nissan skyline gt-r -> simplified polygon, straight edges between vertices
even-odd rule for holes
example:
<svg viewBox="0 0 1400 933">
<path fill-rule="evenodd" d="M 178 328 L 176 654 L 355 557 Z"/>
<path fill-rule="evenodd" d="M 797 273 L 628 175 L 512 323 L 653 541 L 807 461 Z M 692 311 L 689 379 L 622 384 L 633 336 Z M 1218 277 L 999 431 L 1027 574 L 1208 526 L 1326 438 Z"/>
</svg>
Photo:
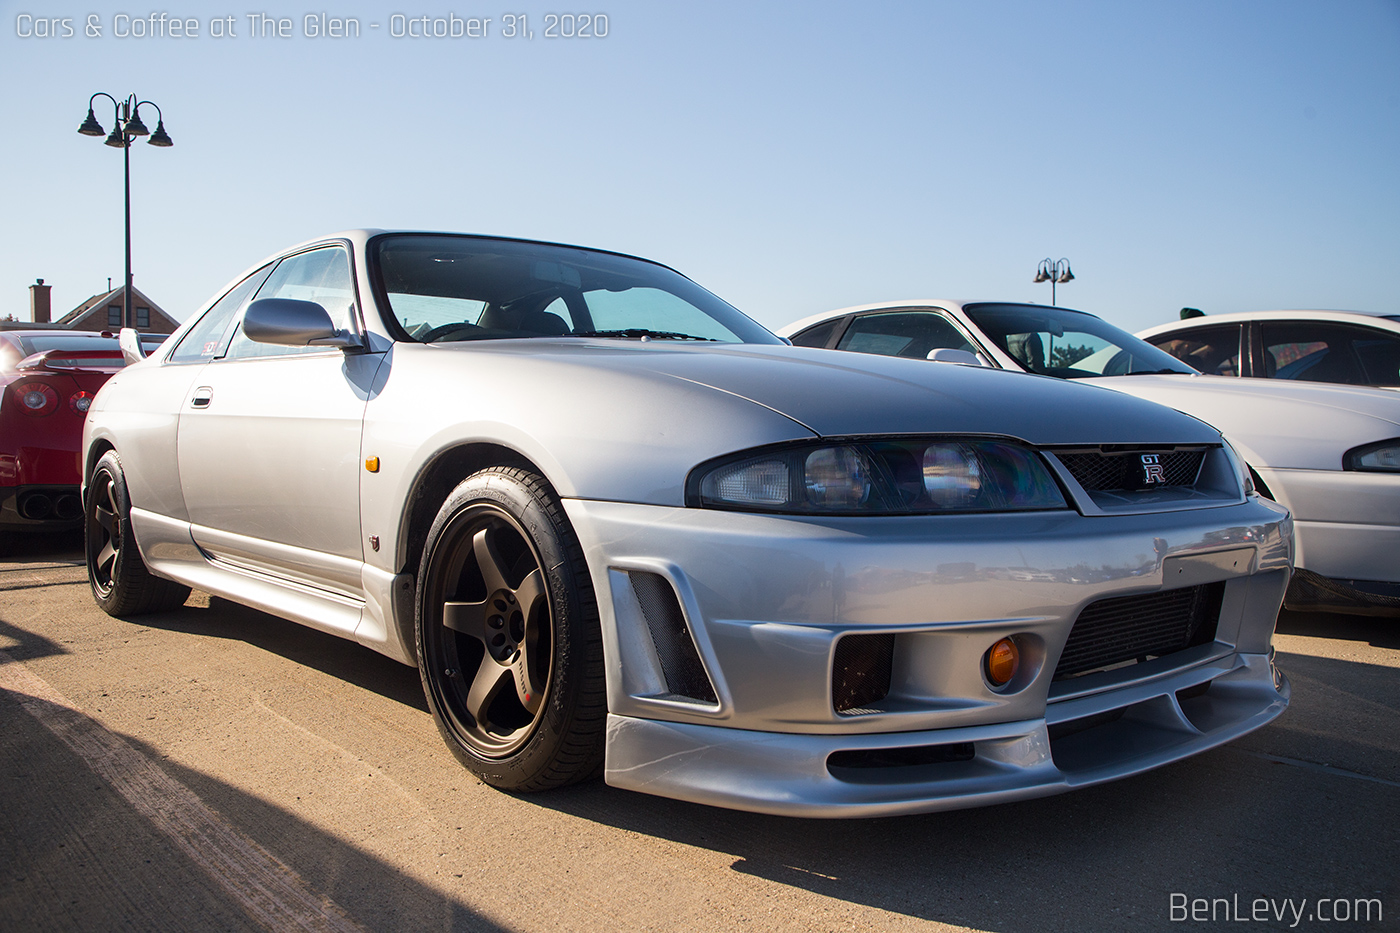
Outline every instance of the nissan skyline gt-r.
<svg viewBox="0 0 1400 933">
<path fill-rule="evenodd" d="M 102 334 L 46 329 L 15 329 L 0 331 L 0 534 L 23 531 L 54 531 L 79 528 L 83 519 L 80 498 L 82 425 L 91 400 L 110 375 L 125 365 L 117 339 Z"/>
<path fill-rule="evenodd" d="M 1272 662 L 1272 629 L 1291 569 L 1292 527 L 1285 509 L 1246 491 L 1244 468 L 1214 428 L 1167 408 L 1115 393 L 1017 374 L 792 347 L 674 270 L 638 258 L 572 246 L 464 235 L 359 230 L 299 245 L 242 273 L 154 354 L 117 374 L 93 401 L 85 434 L 86 551 L 93 595 L 105 611 L 122 617 L 180 605 L 192 586 L 355 641 L 418 669 L 433 718 L 451 752 L 488 784 L 523 793 L 603 775 L 613 786 L 739 809 L 807 816 L 872 816 L 972 806 L 1049 794 L 1134 774 L 1213 747 L 1266 724 L 1286 708 L 1290 686 Z"/>
<path fill-rule="evenodd" d="M 1246 463 L 1256 491 L 1290 508 L 1296 529 L 1296 570 L 1287 606 L 1391 616 L 1400 610 L 1400 394 L 1385 389 L 1274 379 L 1241 379 L 1202 374 L 1165 352 L 1090 314 L 1062 308 L 999 302 L 908 301 L 861 306 L 817 315 L 779 329 L 798 345 L 970 363 L 1100 386 L 1176 408 L 1216 426 Z"/>
</svg>

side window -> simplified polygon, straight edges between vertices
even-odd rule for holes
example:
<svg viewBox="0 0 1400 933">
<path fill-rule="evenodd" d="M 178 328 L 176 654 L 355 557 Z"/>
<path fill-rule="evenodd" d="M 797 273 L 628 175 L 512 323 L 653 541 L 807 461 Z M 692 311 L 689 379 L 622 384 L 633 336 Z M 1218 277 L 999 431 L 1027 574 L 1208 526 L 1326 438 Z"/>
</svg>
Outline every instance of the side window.
<svg viewBox="0 0 1400 933">
<path fill-rule="evenodd" d="M 1367 385 L 1393 387 L 1400 386 L 1400 337 L 1387 332 L 1367 330 L 1358 328 L 1353 339 L 1353 348 L 1359 357 Z"/>
<path fill-rule="evenodd" d="M 934 349 L 954 349 L 976 352 L 975 348 L 952 323 L 940 315 L 928 312 L 897 312 L 863 316 L 854 320 L 837 345 L 837 349 L 919 359 L 924 359 Z"/>
<path fill-rule="evenodd" d="M 290 298 L 317 302 L 326 309 L 335 327 L 342 330 L 358 330 L 353 314 L 354 292 L 348 255 L 342 247 L 326 247 L 290 257 L 279 262 L 256 294 L 257 298 Z M 245 336 L 240 325 L 229 346 L 226 358 L 233 359 L 274 356 L 323 351 L 315 347 L 296 347 L 253 342 Z"/>
<path fill-rule="evenodd" d="M 1266 375 L 1274 378 L 1331 383 L 1364 384 L 1364 379 L 1351 347 L 1350 328 L 1312 322 L 1265 322 L 1261 327 Z"/>
<path fill-rule="evenodd" d="M 228 325 L 248 297 L 252 295 L 266 278 L 272 267 L 268 265 L 252 274 L 239 283 L 209 309 L 192 329 L 186 333 L 171 355 L 171 362 L 192 362 L 209 360 L 218 356 L 223 351 Z"/>
<path fill-rule="evenodd" d="M 1194 328 L 1184 332 L 1152 337 L 1149 342 L 1190 366 L 1204 373 L 1228 376 L 1240 376 L 1241 340 L 1242 329 L 1240 325 L 1223 325 L 1215 327 Z"/>
<path fill-rule="evenodd" d="M 817 348 L 825 348 L 839 325 L 844 321 L 839 317 L 834 320 L 823 323 L 807 329 L 791 338 L 793 345 L 798 346 Z"/>
</svg>

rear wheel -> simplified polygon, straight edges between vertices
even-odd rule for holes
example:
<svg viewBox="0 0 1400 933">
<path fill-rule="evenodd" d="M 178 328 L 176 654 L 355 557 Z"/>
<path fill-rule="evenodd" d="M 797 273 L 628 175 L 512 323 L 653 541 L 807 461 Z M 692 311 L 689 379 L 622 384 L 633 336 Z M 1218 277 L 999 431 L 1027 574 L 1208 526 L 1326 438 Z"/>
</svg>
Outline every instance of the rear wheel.
<svg viewBox="0 0 1400 933">
<path fill-rule="evenodd" d="M 85 507 L 85 549 L 89 580 L 94 597 L 99 606 L 110 615 L 121 617 L 173 609 L 183 604 L 190 593 L 190 588 L 151 574 L 143 562 L 130 529 L 130 504 L 120 461 L 115 451 L 108 451 L 98 462 L 89 478 Z"/>
<path fill-rule="evenodd" d="M 554 492 L 542 477 L 521 468 L 493 467 L 469 476 L 447 497 L 429 533 L 419 573 L 416 637 L 420 674 L 435 722 L 454 755 L 487 783 L 513 792 L 542 790 L 593 777 L 601 770 L 606 713 L 605 681 L 597 606 L 583 553 Z"/>
</svg>

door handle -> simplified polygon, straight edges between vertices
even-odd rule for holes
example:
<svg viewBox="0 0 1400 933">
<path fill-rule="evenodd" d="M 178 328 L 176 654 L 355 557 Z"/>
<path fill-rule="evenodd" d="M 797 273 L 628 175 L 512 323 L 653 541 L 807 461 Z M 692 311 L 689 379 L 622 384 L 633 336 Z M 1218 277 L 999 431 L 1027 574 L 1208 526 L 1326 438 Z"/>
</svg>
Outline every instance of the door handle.
<svg viewBox="0 0 1400 933">
<path fill-rule="evenodd" d="M 207 408 L 210 404 L 212 399 L 212 387 L 205 386 L 195 389 L 190 402 L 192 408 L 201 409 Z"/>
</svg>

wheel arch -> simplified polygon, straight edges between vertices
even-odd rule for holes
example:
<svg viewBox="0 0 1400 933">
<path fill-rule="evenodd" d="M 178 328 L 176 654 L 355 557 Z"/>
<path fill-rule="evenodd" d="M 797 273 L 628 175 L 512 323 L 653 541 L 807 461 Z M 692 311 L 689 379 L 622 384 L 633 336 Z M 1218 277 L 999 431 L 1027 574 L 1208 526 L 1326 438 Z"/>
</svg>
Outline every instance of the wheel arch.
<svg viewBox="0 0 1400 933">
<path fill-rule="evenodd" d="M 525 468 L 549 479 L 539 465 L 517 450 L 501 444 L 486 442 L 468 442 L 442 449 L 424 464 L 411 484 L 398 529 L 395 565 L 399 572 L 416 576 L 429 531 L 443 503 L 454 488 L 471 474 L 491 466 L 507 466 Z M 407 621 L 410 636 L 413 622 L 411 617 Z"/>
<path fill-rule="evenodd" d="M 115 451 L 115 445 L 108 439 L 104 437 L 94 438 L 84 453 L 84 462 L 80 480 L 80 487 L 82 494 L 82 499 L 85 507 L 88 485 L 88 480 L 96 466 L 97 462 L 109 451 Z"/>
</svg>

